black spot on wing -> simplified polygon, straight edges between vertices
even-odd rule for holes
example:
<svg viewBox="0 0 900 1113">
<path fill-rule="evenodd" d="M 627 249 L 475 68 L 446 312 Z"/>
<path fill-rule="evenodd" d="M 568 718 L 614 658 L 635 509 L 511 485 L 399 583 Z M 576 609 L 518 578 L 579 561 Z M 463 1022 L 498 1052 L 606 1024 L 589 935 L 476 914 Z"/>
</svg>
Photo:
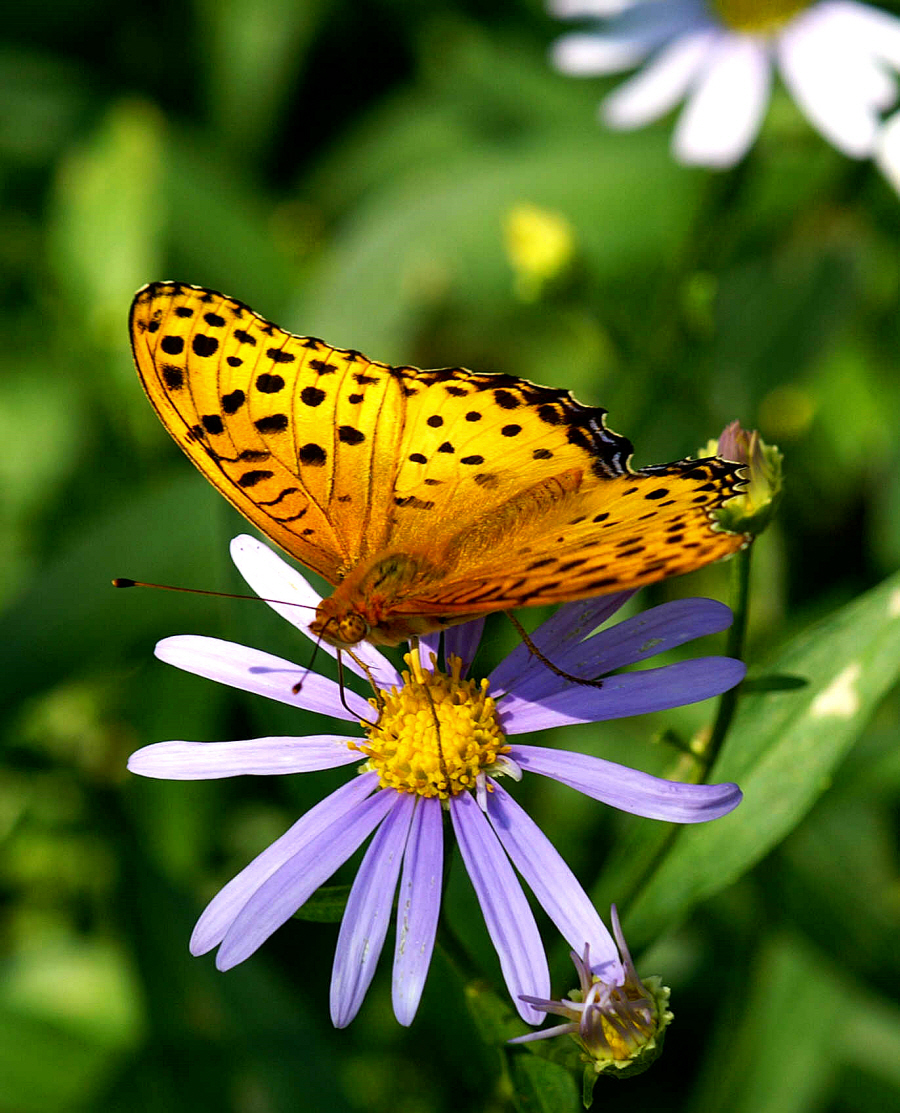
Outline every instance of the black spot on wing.
<svg viewBox="0 0 900 1113">
<path fill-rule="evenodd" d="M 270 394 L 277 393 L 283 389 L 285 385 L 285 379 L 280 375 L 263 372 L 257 377 L 255 385 L 258 390 L 263 393 Z"/>
<path fill-rule="evenodd" d="M 289 424 L 289 420 L 286 414 L 274 414 L 262 417 L 254 422 L 256 429 L 263 434 L 281 432 L 287 429 Z"/>
<path fill-rule="evenodd" d="M 222 396 L 221 402 L 223 410 L 226 414 L 231 415 L 237 412 L 245 402 L 245 395 L 243 391 L 239 389 L 235 389 L 234 391 Z"/>
<path fill-rule="evenodd" d="M 306 405 L 312 407 L 316 407 L 322 403 L 326 396 L 325 391 L 313 386 L 308 386 L 303 388 L 300 395 L 301 401 Z"/>
<path fill-rule="evenodd" d="M 310 442 L 300 447 L 298 454 L 298 460 L 300 464 L 307 466 L 318 467 L 324 465 L 327 457 L 324 449 L 316 443 Z"/>
<path fill-rule="evenodd" d="M 219 341 L 214 337 L 199 333 L 194 335 L 192 342 L 192 349 L 195 354 L 200 357 L 208 357 L 213 355 L 217 350 L 219 346 Z"/>
<path fill-rule="evenodd" d="M 183 368 L 173 364 L 167 363 L 162 365 L 161 370 L 162 376 L 166 387 L 170 390 L 178 390 L 183 386 L 184 374 Z"/>
<path fill-rule="evenodd" d="M 282 349 L 272 348 L 266 349 L 266 354 L 274 363 L 289 363 L 295 361 L 295 356 L 291 353 Z"/>
</svg>

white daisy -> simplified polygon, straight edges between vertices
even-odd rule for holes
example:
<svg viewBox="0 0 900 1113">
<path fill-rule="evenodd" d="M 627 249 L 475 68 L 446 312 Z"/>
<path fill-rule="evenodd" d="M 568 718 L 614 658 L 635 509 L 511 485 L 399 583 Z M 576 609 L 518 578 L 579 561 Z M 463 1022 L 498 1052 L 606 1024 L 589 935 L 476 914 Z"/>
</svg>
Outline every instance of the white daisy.
<svg viewBox="0 0 900 1113">
<path fill-rule="evenodd" d="M 562 71 L 576 76 L 622 72 L 646 62 L 642 70 L 602 101 L 601 117 L 611 128 L 630 129 L 645 125 L 686 100 L 673 135 L 673 153 L 680 162 L 720 168 L 731 166 L 745 154 L 758 132 L 769 97 L 773 65 L 809 121 L 839 150 L 854 158 L 870 157 L 878 151 L 881 115 L 897 101 L 896 70 L 900 70 L 900 18 L 855 0 L 639 0 L 549 0 L 550 12 L 561 17 L 605 17 L 601 30 L 564 35 L 553 46 L 553 62 Z"/>
</svg>

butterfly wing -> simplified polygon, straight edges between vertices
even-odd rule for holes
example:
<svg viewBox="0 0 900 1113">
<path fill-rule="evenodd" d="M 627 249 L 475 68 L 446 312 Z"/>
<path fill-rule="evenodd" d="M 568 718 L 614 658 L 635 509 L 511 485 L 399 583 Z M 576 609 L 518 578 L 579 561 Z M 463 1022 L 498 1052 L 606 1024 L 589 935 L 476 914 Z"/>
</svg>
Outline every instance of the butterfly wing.
<svg viewBox="0 0 900 1113">
<path fill-rule="evenodd" d="M 438 569 L 434 582 L 418 583 L 393 606 L 397 614 L 466 614 L 567 600 L 635 587 L 699 567 L 739 549 L 748 538 L 717 529 L 713 512 L 740 490 L 741 468 L 719 459 L 688 460 L 631 471 L 631 443 L 605 426 L 605 410 L 580 405 L 568 392 L 542 387 L 511 376 L 477 374 L 459 368 L 430 371 L 396 368 L 407 394 L 407 410 L 395 484 L 395 515 L 389 538 L 390 549 L 425 555 Z"/>
<path fill-rule="evenodd" d="M 363 614 L 377 585 L 366 580 L 365 569 L 380 558 L 409 554 L 410 577 L 398 577 L 390 598 L 379 600 L 383 634 L 391 635 L 391 616 L 459 616 L 528 604 L 557 602 L 636 586 L 695 568 L 740 548 L 746 538 L 717 530 L 711 513 L 739 487 L 739 469 L 716 458 L 630 470 L 631 443 L 605 427 L 605 410 L 582 406 L 565 391 L 542 387 L 509 375 L 484 375 L 457 368 L 426 371 L 374 362 L 357 353 L 283 331 L 234 299 L 197 287 L 168 282 L 148 285 L 135 296 L 131 314 L 132 346 L 142 383 L 164 424 L 192 461 L 253 524 L 292 555 L 336 585 L 357 570 L 342 588 L 351 603 L 357 590 Z"/>
<path fill-rule="evenodd" d="M 238 301 L 199 287 L 160 281 L 139 290 L 132 305 L 130 327 L 134 357 L 144 388 L 166 428 L 201 472 L 264 534 L 334 584 L 371 551 L 377 551 L 386 544 L 390 521 L 397 438 L 402 435 L 404 412 L 400 390 L 387 365 L 372 363 L 356 352 L 335 349 L 313 338 L 294 336 L 272 324 Z"/>
<path fill-rule="evenodd" d="M 718 529 L 711 514 L 740 488 L 741 468 L 717 458 L 683 461 L 597 482 L 572 494 L 563 494 L 557 503 L 506 538 L 486 527 L 460 535 L 451 547 L 443 580 L 398 603 L 397 613 L 465 615 L 529 605 L 561 603 L 600 594 L 636 588 L 664 578 L 685 573 L 733 553 L 747 543 L 748 537 Z"/>
</svg>

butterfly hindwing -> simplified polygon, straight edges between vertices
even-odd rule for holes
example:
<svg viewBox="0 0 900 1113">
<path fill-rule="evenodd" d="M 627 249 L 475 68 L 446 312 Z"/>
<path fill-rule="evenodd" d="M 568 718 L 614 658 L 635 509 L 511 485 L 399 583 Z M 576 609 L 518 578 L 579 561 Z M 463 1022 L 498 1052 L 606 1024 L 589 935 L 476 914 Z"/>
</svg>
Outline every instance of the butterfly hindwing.
<svg viewBox="0 0 900 1113">
<path fill-rule="evenodd" d="M 559 603 L 594 595 L 634 588 L 689 571 L 733 553 L 746 542 L 746 537 L 714 528 L 712 513 L 729 497 L 740 482 L 740 468 L 717 458 L 687 460 L 586 484 L 584 489 L 563 495 L 547 511 L 524 524 L 504 543 L 500 533 L 472 547 L 463 534 L 449 552 L 456 558 L 442 562 L 443 574 L 439 584 L 429 585 L 397 606 L 397 613 L 466 614 L 531 605 Z"/>
</svg>

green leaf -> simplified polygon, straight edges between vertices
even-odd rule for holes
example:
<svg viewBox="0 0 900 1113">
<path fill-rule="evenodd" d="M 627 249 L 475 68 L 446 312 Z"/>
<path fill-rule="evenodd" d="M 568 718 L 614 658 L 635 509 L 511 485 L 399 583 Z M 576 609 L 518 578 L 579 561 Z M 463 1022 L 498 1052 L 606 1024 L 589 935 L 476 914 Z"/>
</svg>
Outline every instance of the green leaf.
<svg viewBox="0 0 900 1113">
<path fill-rule="evenodd" d="M 548 136 L 507 149 L 478 148 L 459 155 L 453 163 L 408 171 L 358 207 L 353 220 L 338 232 L 311 276 L 303 299 L 289 319 L 304 322 L 303 328 L 332 342 L 355 345 L 378 359 L 405 360 L 425 314 L 449 298 L 469 313 L 483 316 L 488 306 L 508 306 L 514 276 L 503 246 L 503 219 L 511 208 L 524 200 L 563 214 L 573 227 L 578 251 L 586 258 L 593 273 L 606 278 L 625 269 L 640 270 L 679 251 L 698 204 L 693 178 L 680 173 L 654 136 L 628 137 L 628 158 L 589 132 L 580 145 Z M 640 219 L 636 221 L 633 199 L 639 192 L 645 197 Z M 390 257 L 393 266 L 385 270 L 379 262 Z"/>
<path fill-rule="evenodd" d="M 350 891 L 350 885 L 336 885 L 334 886 L 324 886 L 317 890 L 294 914 L 294 918 L 306 921 L 324 923 L 340 923 L 345 910 Z"/>
<path fill-rule="evenodd" d="M 59 164 L 50 223 L 50 256 L 64 290 L 84 323 L 81 329 L 103 346 L 115 352 L 121 348 L 126 309 L 135 288 L 159 271 L 158 236 L 165 219 L 163 190 L 166 156 L 166 129 L 163 115 L 152 105 L 143 101 L 123 99 L 110 108 L 97 129 Z"/>
<path fill-rule="evenodd" d="M 801 1113 L 822 1107 L 832 1080 L 832 1071 L 842 1042 L 840 1035 L 846 1007 L 846 991 L 819 954 L 792 937 L 778 937 L 767 942 L 744 998 L 728 1003 L 711 1044 L 698 1089 L 688 1107 L 706 1113 Z"/>
<path fill-rule="evenodd" d="M 514 1090 L 513 1099 L 516 1109 L 524 1113 L 565 1113 L 570 1110 L 574 1113 L 580 1108 L 579 1088 L 570 1072 L 563 1067 L 547 1059 L 526 1053 L 516 1053 L 511 1056 L 510 1073 Z"/>
<path fill-rule="evenodd" d="M 307 0 L 303 3 L 285 0 L 204 0 L 198 5 L 197 12 L 203 31 L 210 111 L 220 132 L 237 154 L 247 160 L 264 153 L 291 92 L 312 37 L 329 6 L 321 0 Z"/>
<path fill-rule="evenodd" d="M 736 781 L 744 791 L 744 800 L 735 812 L 717 821 L 682 829 L 672 849 L 629 910 L 624 931 L 635 948 L 647 943 L 697 902 L 723 889 L 759 860 L 796 825 L 828 786 L 830 777 L 867 722 L 877 704 L 900 674 L 900 573 L 794 638 L 766 666 L 766 672 L 808 678 L 806 688 L 746 696 L 742 701 L 718 763 L 712 771 L 709 781 Z"/>
</svg>

